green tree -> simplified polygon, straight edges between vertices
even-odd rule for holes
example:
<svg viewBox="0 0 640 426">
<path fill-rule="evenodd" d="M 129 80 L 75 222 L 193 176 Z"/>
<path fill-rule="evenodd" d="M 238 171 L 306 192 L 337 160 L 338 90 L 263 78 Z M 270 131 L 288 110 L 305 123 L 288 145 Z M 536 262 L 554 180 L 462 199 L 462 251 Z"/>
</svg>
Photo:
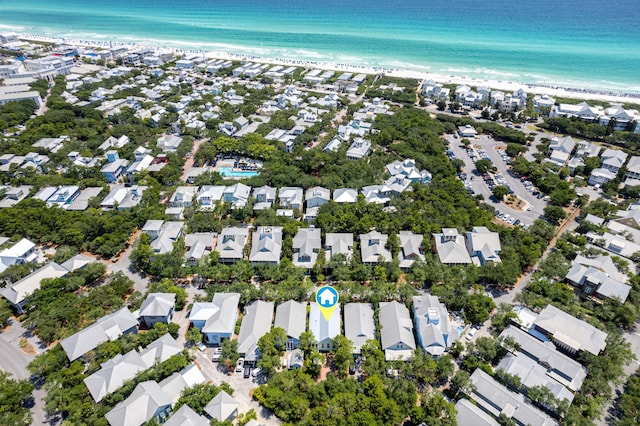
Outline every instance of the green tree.
<svg viewBox="0 0 640 426">
<path fill-rule="evenodd" d="M 223 364 L 228 372 L 232 372 L 235 367 L 236 363 L 240 357 L 240 355 L 237 350 L 238 347 L 237 340 L 231 339 L 226 339 L 222 341 L 221 350 L 221 359 L 223 360 Z"/>
<path fill-rule="evenodd" d="M 490 160 L 483 159 L 479 159 L 481 160 L 476 161 L 475 165 L 478 172 L 478 173 L 483 174 L 487 173 L 487 172 L 495 169 L 495 167 Z"/>
<path fill-rule="evenodd" d="M 498 185 L 493 188 L 492 193 L 495 198 L 500 201 L 502 201 L 505 195 L 506 196 L 509 192 L 509 191 L 505 186 L 501 185 Z"/>
<path fill-rule="evenodd" d="M 548 218 L 550 220 L 557 223 L 558 222 L 566 218 L 566 212 L 559 206 L 555 206 L 551 205 L 544 208 L 544 216 Z"/>
<path fill-rule="evenodd" d="M 338 335 L 333 340 L 334 364 L 337 370 L 339 377 L 344 378 L 347 376 L 349 367 L 353 360 L 353 343 L 349 339 L 342 335 Z"/>
</svg>

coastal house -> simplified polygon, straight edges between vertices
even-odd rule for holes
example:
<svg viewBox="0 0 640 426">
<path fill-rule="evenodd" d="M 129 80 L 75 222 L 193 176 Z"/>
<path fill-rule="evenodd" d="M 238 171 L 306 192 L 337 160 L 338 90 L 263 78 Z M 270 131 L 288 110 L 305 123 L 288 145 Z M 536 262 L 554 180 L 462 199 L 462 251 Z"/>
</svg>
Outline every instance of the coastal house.
<svg viewBox="0 0 640 426">
<path fill-rule="evenodd" d="M 516 423 L 516 424 L 534 426 L 556 426 L 558 423 L 542 411 L 529 404 L 523 395 L 511 391 L 496 381 L 488 374 L 480 369 L 476 369 L 470 377 L 471 383 L 470 389 L 468 395 L 479 407 L 497 418 L 502 414 Z"/>
<path fill-rule="evenodd" d="M 209 426 L 209 420 L 205 417 L 198 414 L 191 408 L 187 404 L 183 405 L 174 413 L 171 416 L 164 424 L 164 426 Z"/>
<path fill-rule="evenodd" d="M 570 118 L 575 117 L 587 121 L 593 121 L 597 119 L 599 115 L 603 113 L 602 107 L 591 107 L 587 102 L 582 102 L 578 104 L 567 104 L 561 103 L 552 107 L 549 115 L 551 118 L 560 117 Z"/>
<path fill-rule="evenodd" d="M 244 258 L 244 248 L 248 238 L 249 232 L 249 228 L 227 227 L 220 232 L 215 250 L 219 253 L 219 262 L 227 264 L 231 264 L 241 260 Z"/>
<path fill-rule="evenodd" d="M 251 191 L 251 187 L 248 186 L 241 183 L 237 183 L 230 186 L 225 187 L 222 196 L 222 201 L 226 203 L 230 203 L 233 209 L 240 209 L 246 206 L 250 196 Z"/>
<path fill-rule="evenodd" d="M 112 186 L 111 191 L 100 204 L 102 209 L 106 211 L 115 210 L 113 209 L 123 210 L 130 209 L 140 203 L 143 194 L 148 187 L 144 186 L 135 185 L 128 187 L 121 185 Z"/>
<path fill-rule="evenodd" d="M 204 185 L 200 189 L 196 197 L 198 206 L 202 209 L 213 209 L 217 203 L 221 201 L 225 190 L 225 186 Z"/>
<path fill-rule="evenodd" d="M 296 349 L 300 343 L 300 335 L 306 330 L 307 302 L 298 302 L 293 300 L 289 300 L 278 305 L 276 309 L 274 328 L 282 328 L 287 336 L 287 340 L 284 348 L 288 351 Z"/>
<path fill-rule="evenodd" d="M 177 401 L 184 390 L 198 384 L 203 384 L 206 380 L 195 364 L 191 364 L 184 369 L 171 375 L 159 383 L 154 381 L 145 381 L 138 384 L 130 395 L 104 415 L 111 426 L 140 426 L 153 420 L 159 424 L 164 423 L 170 416 L 172 412 L 172 407 Z"/>
<path fill-rule="evenodd" d="M 392 259 L 390 252 L 386 246 L 388 238 L 388 236 L 377 231 L 372 231 L 368 233 L 360 235 L 361 260 L 365 264 L 374 265 L 383 262 L 390 262 Z"/>
<path fill-rule="evenodd" d="M 625 178 L 628 180 L 640 180 L 640 156 L 632 156 L 629 160 L 626 167 L 626 171 Z"/>
<path fill-rule="evenodd" d="M 142 229 L 142 232 L 146 233 L 151 238 L 151 243 L 150 245 L 155 254 L 163 254 L 171 252 L 174 244 L 182 235 L 182 229 L 185 222 L 176 221 L 148 220 Z"/>
<path fill-rule="evenodd" d="M 184 348 L 168 333 L 150 343 L 145 349 L 139 352 L 134 349 L 124 355 L 118 354 L 113 358 L 103 363 L 100 369 L 83 380 L 95 402 L 100 402 L 104 397 L 120 388 L 126 382 L 132 379 L 139 373 L 152 367 L 155 363 L 164 362 L 172 356 L 179 354 Z"/>
<path fill-rule="evenodd" d="M 252 246 L 249 259 L 254 266 L 261 264 L 279 265 L 282 248 L 282 227 L 272 226 L 261 226 L 252 234 Z"/>
<path fill-rule="evenodd" d="M 371 141 L 364 139 L 360 137 L 356 137 L 353 142 L 347 150 L 346 155 L 347 159 L 354 161 L 361 159 L 365 157 L 369 154 L 371 147 Z"/>
<path fill-rule="evenodd" d="M 191 326 L 197 327 L 203 334 L 205 343 L 210 345 L 217 346 L 221 345 L 223 340 L 233 337 L 236 322 L 238 315 L 238 306 L 241 294 L 237 293 L 216 293 L 213 298 L 212 302 L 195 302 L 188 316 Z"/>
<path fill-rule="evenodd" d="M 412 356 L 413 352 L 416 348 L 415 339 L 413 333 L 413 324 L 408 310 L 406 306 L 396 301 L 389 302 L 380 302 L 379 307 L 379 316 L 381 348 L 385 353 L 385 358 L 387 361 L 404 360 L 409 360 Z"/>
<path fill-rule="evenodd" d="M 166 153 L 175 153 L 182 141 L 181 137 L 173 135 L 162 135 L 157 141 L 157 147 L 161 150 Z"/>
<path fill-rule="evenodd" d="M 440 357 L 450 348 L 452 344 L 460 338 L 458 330 L 454 327 L 449 314 L 444 304 L 440 302 L 436 296 L 425 294 L 424 296 L 413 296 L 413 309 L 415 328 L 417 332 L 418 340 L 418 344 L 428 353 L 433 357 Z"/>
<path fill-rule="evenodd" d="M 606 168 L 597 168 L 592 170 L 588 180 L 588 184 L 592 186 L 601 186 L 610 181 L 616 178 L 617 173 L 610 170 Z"/>
<path fill-rule="evenodd" d="M 353 256 L 353 234 L 349 233 L 327 233 L 325 236 L 325 242 L 324 249 L 327 262 L 329 261 L 337 255 L 343 255 L 348 262 Z"/>
<path fill-rule="evenodd" d="M 200 259 L 207 258 L 215 246 L 217 234 L 212 232 L 201 232 L 199 233 L 185 234 L 185 248 L 186 252 L 185 257 L 190 266 L 195 266 Z"/>
<path fill-rule="evenodd" d="M 321 229 L 312 227 L 310 228 L 299 228 L 296 235 L 294 236 L 292 244 L 293 254 L 293 264 L 298 267 L 303 267 L 309 269 L 313 268 L 317 260 L 319 251 L 322 247 L 321 236 Z"/>
<path fill-rule="evenodd" d="M 143 302 L 139 310 L 139 319 L 141 324 L 150 330 L 156 323 L 162 323 L 167 324 L 171 321 L 175 307 L 176 293 L 150 293 Z"/>
<path fill-rule="evenodd" d="M 316 302 L 310 302 L 309 329 L 317 343 L 317 349 L 321 352 L 330 352 L 333 348 L 333 339 L 340 334 L 340 329 L 341 311 L 339 303 L 327 321 L 324 316 L 323 316 Z"/>
<path fill-rule="evenodd" d="M 433 234 L 435 250 L 439 257 L 441 263 L 446 264 L 464 265 L 472 263 L 471 257 L 470 257 L 465 244 L 465 238 L 458 233 L 457 229 L 453 228 L 443 228 L 441 233 L 437 234 Z"/>
<path fill-rule="evenodd" d="M 548 95 L 534 95 L 533 102 L 534 111 L 548 116 L 552 108 L 555 104 L 555 99 Z"/>
<path fill-rule="evenodd" d="M 415 164 L 415 160 L 411 159 L 406 159 L 402 161 L 398 160 L 386 166 L 387 171 L 392 177 L 400 176 L 404 177 L 413 183 L 414 182 L 425 184 L 429 183 L 432 178 L 431 174 L 425 170 L 420 171 Z"/>
<path fill-rule="evenodd" d="M 237 400 L 232 397 L 226 392 L 224 390 L 220 390 L 220 392 L 214 396 L 204 408 L 204 410 L 210 418 L 219 422 L 224 422 L 231 421 L 237 417 L 239 404 Z"/>
<path fill-rule="evenodd" d="M 24 309 L 29 297 L 36 291 L 40 289 L 41 281 L 45 279 L 51 279 L 65 276 L 69 271 L 60 265 L 54 262 L 50 262 L 25 277 L 6 287 L 0 290 L 0 294 L 8 301 L 18 314 L 26 313 Z"/>
<path fill-rule="evenodd" d="M 240 355 L 244 357 L 246 363 L 253 365 L 258 361 L 260 354 L 257 344 L 259 339 L 271 330 L 271 326 L 273 319 L 274 307 L 274 303 L 258 300 L 245 307 L 244 314 L 238 336 L 238 345 L 237 350 Z"/>
<path fill-rule="evenodd" d="M 563 167 L 565 165 L 569 158 L 576 145 L 575 140 L 570 136 L 562 138 L 554 138 L 552 139 L 547 152 L 548 159 L 547 161 L 559 167 Z"/>
<path fill-rule="evenodd" d="M 587 323 L 574 317 L 552 305 L 547 305 L 539 314 L 533 322 L 532 330 L 549 339 L 562 351 L 572 355 L 576 355 L 580 352 L 585 351 L 597 356 L 605 349 L 607 334 Z"/>
<path fill-rule="evenodd" d="M 585 265 L 574 261 L 565 278 L 569 284 L 580 289 L 584 295 L 588 296 L 593 294 L 600 297 L 617 298 L 621 303 L 625 302 L 631 289 L 631 286 L 610 276 L 603 270 L 590 265 Z"/>
<path fill-rule="evenodd" d="M 24 199 L 28 196 L 32 187 L 27 185 L 19 185 L 21 186 L 11 187 L 4 191 L 4 198 L 0 202 L 0 208 L 8 208 L 13 206 Z"/>
<path fill-rule="evenodd" d="M 120 159 L 117 151 L 111 150 L 106 152 L 107 162 L 102 168 L 101 172 L 105 177 L 110 184 L 117 181 L 125 174 L 127 170 L 129 165 L 129 161 L 125 159 Z"/>
<path fill-rule="evenodd" d="M 301 210 L 303 203 L 303 189 L 299 187 L 283 187 L 279 189 L 278 197 L 280 206 L 286 209 Z"/>
<path fill-rule="evenodd" d="M 124 334 L 133 333 L 137 332 L 138 319 L 127 308 L 123 308 L 101 318 L 93 324 L 79 331 L 73 335 L 60 341 L 62 347 L 70 361 L 74 361 L 95 348 L 100 344 L 108 341 L 112 341 Z"/>
<path fill-rule="evenodd" d="M 257 211 L 267 209 L 271 207 L 275 201 L 277 189 L 266 185 L 258 188 L 254 188 L 253 192 L 253 196 L 255 200 L 254 211 Z"/>
<path fill-rule="evenodd" d="M 331 191 L 328 189 L 320 187 L 314 187 L 307 189 L 305 196 L 306 206 L 309 210 L 309 208 L 318 207 L 328 203 L 331 198 Z"/>
<path fill-rule="evenodd" d="M 512 352 L 526 356 L 545 368 L 547 376 L 555 380 L 573 391 L 579 391 L 587 375 L 587 369 L 578 362 L 563 354 L 557 350 L 551 345 L 545 343 L 517 327 L 509 325 L 500 335 L 500 338 L 512 338 L 518 346 L 518 350 Z"/>
<path fill-rule="evenodd" d="M 423 236 L 419 234 L 414 234 L 410 231 L 400 231 L 398 235 L 400 243 L 400 249 L 398 253 L 399 265 L 401 269 L 406 270 L 410 269 L 413 264 L 416 260 L 424 261 L 425 259 L 422 247 Z"/>
<path fill-rule="evenodd" d="M 499 255 L 501 248 L 499 233 L 490 231 L 485 227 L 479 227 L 473 227 L 471 231 L 466 233 L 466 243 L 469 254 L 473 263 L 479 266 L 482 266 L 488 263 L 496 263 L 501 262 Z"/>
<path fill-rule="evenodd" d="M 188 208 L 192 206 L 195 196 L 199 189 L 198 187 L 186 186 L 178 186 L 175 191 L 172 195 L 169 201 L 169 205 L 174 208 Z"/>
<path fill-rule="evenodd" d="M 350 188 L 338 188 L 333 193 L 333 201 L 339 204 L 353 203 L 357 202 L 358 193 L 356 189 Z"/>
<path fill-rule="evenodd" d="M 608 148 L 602 152 L 600 157 L 602 161 L 601 167 L 610 171 L 617 174 L 627 160 L 628 156 L 627 154 L 620 150 L 616 150 Z"/>
<path fill-rule="evenodd" d="M 0 251 L 0 274 L 7 268 L 12 265 L 16 265 L 33 262 L 37 260 L 38 256 L 35 243 L 32 242 L 24 238 L 13 245 Z"/>
<path fill-rule="evenodd" d="M 344 305 L 344 326 L 345 336 L 353 343 L 353 354 L 360 354 L 362 346 L 369 340 L 375 340 L 375 335 L 374 312 L 372 305 L 367 303 L 349 303 Z"/>
</svg>

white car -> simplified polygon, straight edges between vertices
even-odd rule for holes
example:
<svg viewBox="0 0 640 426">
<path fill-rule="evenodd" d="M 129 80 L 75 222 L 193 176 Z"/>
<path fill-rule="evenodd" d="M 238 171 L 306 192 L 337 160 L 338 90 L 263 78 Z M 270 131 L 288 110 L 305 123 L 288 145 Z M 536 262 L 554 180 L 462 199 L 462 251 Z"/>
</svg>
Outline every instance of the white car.
<svg viewBox="0 0 640 426">
<path fill-rule="evenodd" d="M 472 327 L 465 337 L 466 339 L 470 341 L 474 336 L 476 334 L 477 330 L 476 328 Z"/>
<path fill-rule="evenodd" d="M 197 342 L 196 345 L 201 352 L 205 352 L 206 350 L 206 346 L 201 342 Z"/>
<path fill-rule="evenodd" d="M 235 372 L 243 372 L 244 364 L 244 358 L 239 358 L 236 364 Z"/>
<path fill-rule="evenodd" d="M 531 206 L 532 205 L 528 206 L 526 210 L 529 211 L 530 211 L 534 208 Z"/>
</svg>

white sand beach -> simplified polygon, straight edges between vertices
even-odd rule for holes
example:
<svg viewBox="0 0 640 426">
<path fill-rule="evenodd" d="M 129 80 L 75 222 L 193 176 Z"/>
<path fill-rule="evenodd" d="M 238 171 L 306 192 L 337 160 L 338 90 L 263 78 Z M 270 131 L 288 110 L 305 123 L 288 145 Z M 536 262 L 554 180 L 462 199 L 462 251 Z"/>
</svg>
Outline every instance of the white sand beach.
<svg viewBox="0 0 640 426">
<path fill-rule="evenodd" d="M 172 52 L 177 55 L 190 54 L 197 54 L 209 59 L 218 59 L 248 61 L 278 65 L 285 65 L 345 72 L 372 74 L 383 74 L 394 77 L 424 80 L 432 80 L 444 84 L 466 84 L 470 86 L 487 86 L 493 89 L 508 91 L 512 91 L 522 88 L 530 93 L 586 100 L 598 100 L 615 103 L 640 103 L 640 93 L 620 93 L 608 91 L 583 89 L 551 85 L 529 84 L 525 82 L 516 82 L 496 80 L 477 79 L 472 77 L 453 75 L 442 75 L 424 72 L 391 68 L 367 67 L 350 64 L 341 64 L 304 60 L 297 60 L 281 58 L 272 58 L 215 51 L 177 48 L 172 47 L 119 42 L 73 39 L 58 37 L 43 36 L 32 34 L 17 34 L 18 39 L 63 44 L 92 49 L 109 49 L 122 46 L 132 50 L 147 48 L 162 51 Z"/>
</svg>

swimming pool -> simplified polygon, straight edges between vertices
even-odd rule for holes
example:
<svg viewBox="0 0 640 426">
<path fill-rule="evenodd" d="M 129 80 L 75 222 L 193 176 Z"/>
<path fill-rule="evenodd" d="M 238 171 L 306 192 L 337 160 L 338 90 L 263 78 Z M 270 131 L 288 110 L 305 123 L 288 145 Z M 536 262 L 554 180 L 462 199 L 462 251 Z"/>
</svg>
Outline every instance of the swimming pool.
<svg viewBox="0 0 640 426">
<path fill-rule="evenodd" d="M 218 172 L 223 176 L 228 177 L 247 178 L 256 176 L 260 173 L 256 171 L 234 171 L 232 167 L 222 166 L 218 168 Z"/>
<path fill-rule="evenodd" d="M 460 336 L 461 334 L 462 336 L 463 330 L 464 332 L 464 328 L 463 326 L 459 326 L 456 328 Z"/>
</svg>

